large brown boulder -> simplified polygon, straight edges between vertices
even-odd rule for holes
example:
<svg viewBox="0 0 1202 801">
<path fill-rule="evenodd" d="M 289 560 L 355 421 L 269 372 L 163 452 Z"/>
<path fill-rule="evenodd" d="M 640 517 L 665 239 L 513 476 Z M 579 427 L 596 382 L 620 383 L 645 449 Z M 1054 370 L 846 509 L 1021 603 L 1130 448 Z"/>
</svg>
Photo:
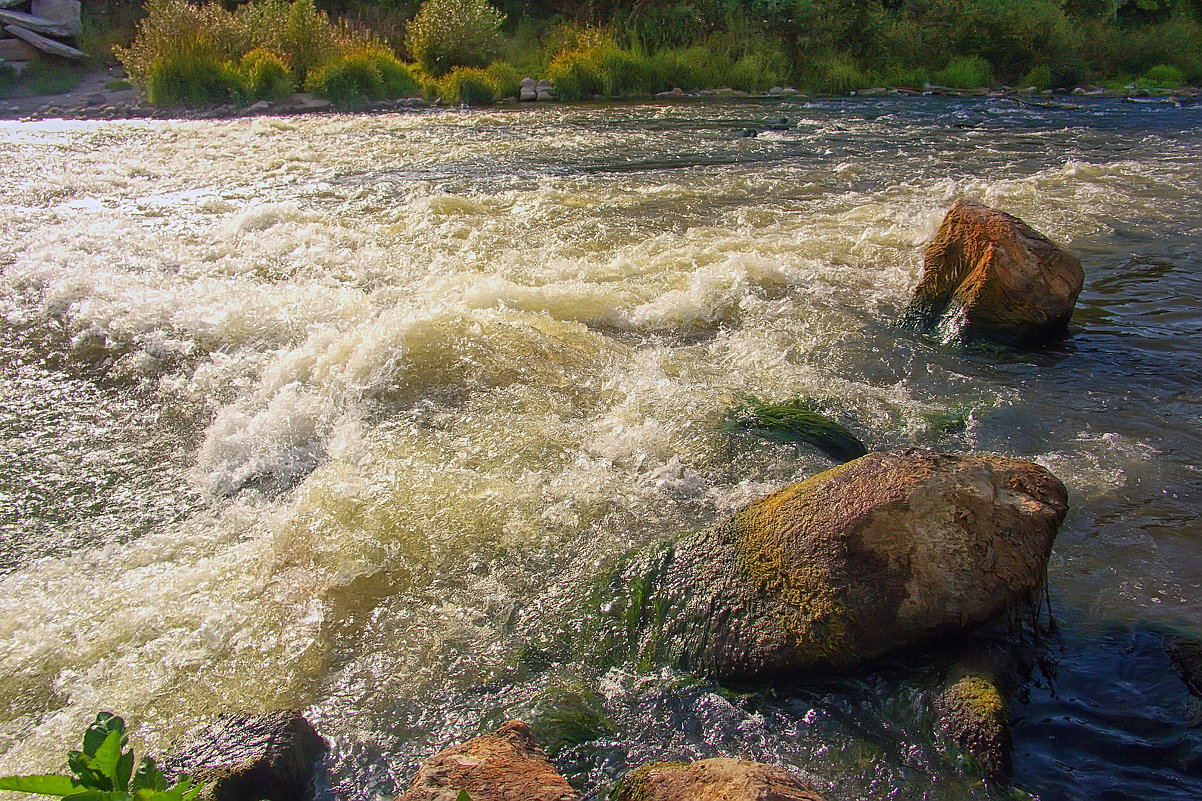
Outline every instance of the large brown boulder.
<svg viewBox="0 0 1202 801">
<path fill-rule="evenodd" d="M 1064 336 L 1085 276 L 1078 258 L 1035 231 L 1020 219 L 978 203 L 959 199 L 948 211 L 936 235 L 925 252 L 923 271 L 905 318 L 918 327 L 939 331 L 946 340 L 972 341 L 985 340 L 1013 346 L 1030 347 Z"/>
<path fill-rule="evenodd" d="M 634 770 L 621 781 L 613 801 L 825 801 L 822 795 L 788 772 L 765 764 L 725 758 L 714 758 L 689 764 L 677 763 L 652 763 Z"/>
<path fill-rule="evenodd" d="M 455 801 L 460 791 L 466 790 L 472 801 L 572 801 L 579 797 L 546 756 L 528 726 L 521 721 L 508 721 L 495 731 L 442 751 L 423 763 L 406 792 L 396 801 Z"/>
<path fill-rule="evenodd" d="M 611 640 L 625 637 L 645 662 L 669 662 L 691 671 L 727 679 L 748 679 L 786 673 L 851 667 L 881 655 L 972 627 L 1038 598 L 1054 538 L 1068 508 L 1065 487 L 1050 472 L 1032 463 L 991 456 L 949 455 L 910 449 L 864 456 L 754 502 L 724 521 L 636 560 L 616 574 L 599 609 L 612 624 Z"/>
</svg>

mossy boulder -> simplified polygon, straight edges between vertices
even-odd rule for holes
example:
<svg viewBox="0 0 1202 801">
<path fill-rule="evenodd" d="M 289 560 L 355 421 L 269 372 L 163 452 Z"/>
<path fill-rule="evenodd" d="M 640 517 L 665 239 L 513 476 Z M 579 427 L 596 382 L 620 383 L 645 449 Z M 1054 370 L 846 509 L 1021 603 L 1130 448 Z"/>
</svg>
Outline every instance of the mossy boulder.
<svg viewBox="0 0 1202 801">
<path fill-rule="evenodd" d="M 923 272 L 904 319 L 918 328 L 937 331 L 948 341 L 989 341 L 1016 347 L 1034 347 L 1064 336 L 1082 285 L 1085 276 L 1078 258 L 1031 228 L 1021 219 L 981 204 L 961 199 L 948 211 L 936 235 L 925 252 Z"/>
<path fill-rule="evenodd" d="M 649 551 L 615 574 L 601 607 L 618 639 L 625 638 L 644 663 L 672 663 L 695 673 L 735 680 L 854 667 L 881 655 L 971 628 L 1039 598 L 1053 541 L 1068 507 L 1064 485 L 1045 469 L 1032 463 L 992 456 L 947 455 L 916 448 L 867 455 L 767 496 L 701 532 Z"/>
<path fill-rule="evenodd" d="M 546 756 L 529 727 L 521 721 L 507 721 L 495 731 L 441 751 L 421 765 L 408 790 L 396 801 L 453 801 L 461 791 L 466 791 L 473 801 L 573 801 L 579 797 Z"/>
<path fill-rule="evenodd" d="M 627 774 L 611 796 L 612 801 L 767 801 L 825 801 L 822 795 L 793 775 L 779 768 L 760 763 L 726 758 L 714 758 L 691 763 L 664 762 L 645 765 Z"/>
<path fill-rule="evenodd" d="M 1006 698 L 996 677 L 990 671 L 970 671 L 950 676 L 935 699 L 934 709 L 939 729 L 970 761 L 980 774 L 989 780 L 1003 782 L 1008 780 L 1012 769 L 1012 739 Z"/>
</svg>

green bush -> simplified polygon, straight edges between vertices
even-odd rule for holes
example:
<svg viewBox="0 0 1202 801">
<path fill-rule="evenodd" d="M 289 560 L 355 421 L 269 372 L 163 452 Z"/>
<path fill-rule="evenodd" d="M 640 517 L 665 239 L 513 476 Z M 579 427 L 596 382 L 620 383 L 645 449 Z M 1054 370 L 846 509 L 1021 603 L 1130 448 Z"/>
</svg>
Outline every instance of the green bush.
<svg viewBox="0 0 1202 801">
<path fill-rule="evenodd" d="M 600 94 L 604 89 L 604 79 L 596 64 L 595 51 L 591 50 L 562 52 L 554 57 L 548 66 L 546 71 L 547 79 L 552 83 L 561 99 L 568 100 L 579 100 L 587 95 Z"/>
<path fill-rule="evenodd" d="M 405 39 L 405 46 L 411 56 L 434 76 L 443 76 L 455 67 L 484 67 L 499 53 L 501 42 L 499 30 L 505 16 L 485 0 L 426 0 L 410 24 Z"/>
<path fill-rule="evenodd" d="M 992 85 L 992 69 L 988 61 L 979 56 L 953 58 L 945 68 L 935 73 L 932 77 L 932 82 L 938 85 L 961 89 L 972 89 Z"/>
<path fill-rule="evenodd" d="M 499 97 L 499 90 L 484 70 L 468 67 L 458 67 L 453 70 L 439 82 L 439 92 L 443 100 L 448 103 L 464 103 L 472 105 L 483 105 L 495 102 Z"/>
<path fill-rule="evenodd" d="M 930 82 L 930 74 L 924 69 L 920 67 L 895 67 L 886 71 L 884 77 L 884 83 L 890 86 L 921 90 Z"/>
<path fill-rule="evenodd" d="M 1051 68 L 1046 65 L 1040 65 L 1029 70 L 1019 83 L 1023 87 L 1035 87 L 1036 89 L 1043 90 L 1050 88 L 1053 82 L 1053 78 Z"/>
<path fill-rule="evenodd" d="M 390 52 L 384 49 L 373 49 L 362 52 L 365 56 L 374 60 L 375 65 L 381 76 L 382 84 L 382 98 L 388 98 L 411 97 L 420 94 L 421 85 L 412 69 Z"/>
<path fill-rule="evenodd" d="M 179 62 L 180 56 L 205 51 L 206 58 L 222 61 L 235 61 L 250 48 L 246 43 L 245 33 L 236 16 L 215 3 L 193 5 L 183 0 L 146 0 L 146 16 L 140 24 L 137 36 L 128 48 L 114 47 L 114 52 L 134 82 L 149 89 L 150 73 L 157 63 L 162 70 L 165 61 Z"/>
<path fill-rule="evenodd" d="M 496 89 L 501 98 L 515 98 L 519 95 L 521 82 L 525 75 L 515 67 L 503 61 L 495 61 L 484 70 L 487 78 Z"/>
<path fill-rule="evenodd" d="M 873 81 L 871 76 L 864 72 L 848 58 L 836 56 L 828 59 L 821 63 L 810 81 L 812 88 L 816 91 L 829 94 L 845 94 L 872 86 Z"/>
<path fill-rule="evenodd" d="M 275 99 L 291 94 L 295 88 L 292 72 L 283 59 L 274 53 L 256 48 L 243 56 L 240 62 L 240 66 L 248 94 L 255 99 Z"/>
<path fill-rule="evenodd" d="M 1186 85 L 1186 78 L 1182 71 L 1175 66 L 1160 64 L 1148 69 L 1139 79 L 1139 84 L 1151 88 L 1175 89 Z"/>
<path fill-rule="evenodd" d="M 179 49 L 162 54 L 151 63 L 145 78 L 148 99 L 152 104 L 165 106 L 239 102 L 249 95 L 244 75 L 232 61 L 222 58 L 213 48 L 189 41 Z"/>
</svg>

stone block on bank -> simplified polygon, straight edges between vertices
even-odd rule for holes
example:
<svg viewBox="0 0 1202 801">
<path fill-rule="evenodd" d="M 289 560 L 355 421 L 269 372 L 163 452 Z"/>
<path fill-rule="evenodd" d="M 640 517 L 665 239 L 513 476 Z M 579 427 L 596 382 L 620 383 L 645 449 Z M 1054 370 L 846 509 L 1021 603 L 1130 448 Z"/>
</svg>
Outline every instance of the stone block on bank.
<svg viewBox="0 0 1202 801">
<path fill-rule="evenodd" d="M 34 31 L 15 24 L 9 24 L 4 27 L 5 31 L 29 44 L 41 52 L 73 60 L 81 61 L 87 59 L 87 54 L 75 48 L 53 39 L 48 38 Z"/>
<path fill-rule="evenodd" d="M 30 11 L 32 15 L 48 20 L 59 26 L 67 33 L 63 35 L 74 37 L 82 34 L 81 11 L 81 0 L 32 0 Z"/>
<path fill-rule="evenodd" d="M 19 38 L 0 38 L 0 60 L 7 62 L 20 61 L 32 61 L 38 59 L 41 54 L 36 48 Z"/>
<path fill-rule="evenodd" d="M 285 710 L 254 716 L 240 713 L 221 715 L 177 745 L 164 764 L 165 773 L 173 775 L 186 774 L 199 781 L 211 783 L 205 794 L 214 801 L 300 801 L 304 798 L 315 768 L 328 747 L 312 726 L 298 711 Z"/>
</svg>

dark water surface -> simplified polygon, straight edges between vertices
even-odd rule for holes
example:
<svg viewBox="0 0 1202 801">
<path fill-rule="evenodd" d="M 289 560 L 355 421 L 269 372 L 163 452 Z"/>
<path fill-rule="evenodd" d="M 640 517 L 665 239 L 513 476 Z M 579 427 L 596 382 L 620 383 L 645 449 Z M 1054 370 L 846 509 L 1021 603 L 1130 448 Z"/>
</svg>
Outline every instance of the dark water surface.
<svg viewBox="0 0 1202 801">
<path fill-rule="evenodd" d="M 740 755 L 790 767 L 836 799 L 1193 799 L 1202 797 L 1202 707 L 1172 666 L 1165 638 L 1202 635 L 1202 314 L 1202 107 L 1086 99 L 1055 109 L 996 100 L 894 99 L 559 107 L 502 111 L 193 122 L 0 123 L 0 306 L 7 320 L 0 357 L 0 772 L 52 769 L 96 710 L 122 712 L 151 750 L 218 710 L 303 706 L 335 745 L 319 794 L 363 800 L 397 792 L 428 753 L 516 715 L 532 721 L 567 776 L 595 799 L 627 769 L 648 760 Z M 788 686 L 728 688 L 630 664 L 602 668 L 573 637 L 582 600 L 608 564 L 637 546 L 700 526 L 766 492 L 830 465 L 817 451 L 723 434 L 723 418 L 742 396 L 815 399 L 876 449 L 914 445 L 1032 458 L 1066 481 L 1072 507 L 1053 554 L 1048 585 L 1056 630 L 1022 648 L 1023 683 L 1012 699 L 1016 777 L 1011 788 L 985 786 L 934 730 L 928 706 L 942 663 L 912 654 L 863 673 Z M 956 197 L 977 199 L 1016 214 L 1081 256 L 1087 276 L 1068 339 L 1040 353 L 955 349 L 892 325 L 918 277 L 923 247 Z"/>
</svg>

